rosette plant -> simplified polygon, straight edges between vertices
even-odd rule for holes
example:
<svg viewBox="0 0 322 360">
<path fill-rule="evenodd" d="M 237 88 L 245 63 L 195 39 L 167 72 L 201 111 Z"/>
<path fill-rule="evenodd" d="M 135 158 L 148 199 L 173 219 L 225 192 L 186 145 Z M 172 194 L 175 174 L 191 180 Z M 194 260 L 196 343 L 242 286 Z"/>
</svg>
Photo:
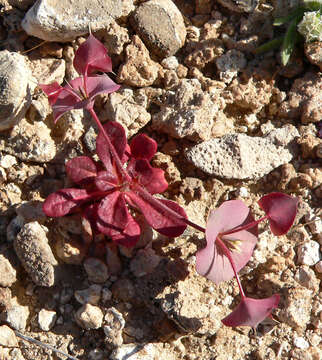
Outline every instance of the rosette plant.
<svg viewBox="0 0 322 360">
<path fill-rule="evenodd" d="M 183 233 L 187 225 L 206 234 L 207 246 L 197 252 L 197 262 L 196 266 L 198 273 L 217 283 L 236 277 L 242 300 L 235 310 L 222 321 L 226 326 L 238 326 L 245 325 L 254 327 L 266 317 L 270 316 L 272 309 L 278 306 L 279 295 L 275 294 L 266 299 L 253 299 L 246 296 L 237 274 L 249 261 L 258 240 L 257 226 L 260 221 L 268 220 L 273 235 L 284 235 L 292 225 L 296 215 L 298 199 L 279 193 L 268 194 L 259 200 L 259 204 L 266 214 L 263 218 L 255 221 L 248 207 L 240 200 L 225 201 L 218 209 L 211 212 L 205 229 L 188 219 L 183 209 L 175 202 L 155 197 L 154 195 L 165 191 L 168 185 L 161 169 L 154 168 L 149 164 L 157 149 L 157 142 L 143 134 L 136 135 L 128 146 L 124 129 L 119 123 L 109 121 L 103 127 L 94 110 L 94 103 L 96 95 L 114 92 L 120 87 L 106 75 L 98 75 L 94 72 L 112 72 L 112 63 L 105 48 L 94 36 L 90 35 L 88 39 L 79 47 L 75 55 L 74 66 L 80 76 L 63 87 L 56 83 L 49 85 L 40 85 L 48 97 L 53 110 L 55 123 L 67 110 L 84 108 L 89 111 L 100 131 L 96 141 L 96 151 L 100 161 L 95 161 L 86 156 L 80 156 L 66 162 L 66 173 L 77 186 L 70 188 L 62 189 L 52 194 L 45 200 L 43 208 L 46 215 L 53 217 L 64 216 L 78 210 L 91 226 L 92 232 L 106 234 L 113 242 L 130 247 L 135 245 L 140 236 L 140 226 L 135 216 L 138 212 L 142 214 L 150 226 L 168 237 L 176 237 Z"/>
</svg>

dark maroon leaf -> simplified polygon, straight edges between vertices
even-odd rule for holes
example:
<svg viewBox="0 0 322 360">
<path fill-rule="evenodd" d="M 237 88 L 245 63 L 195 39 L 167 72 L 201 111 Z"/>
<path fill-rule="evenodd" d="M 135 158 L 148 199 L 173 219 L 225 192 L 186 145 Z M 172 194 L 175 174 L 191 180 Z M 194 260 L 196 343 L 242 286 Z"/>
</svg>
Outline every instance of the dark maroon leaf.
<svg viewBox="0 0 322 360">
<path fill-rule="evenodd" d="M 82 184 L 87 183 L 91 180 L 92 180 L 96 177 L 97 173 L 96 165 L 92 159 L 86 156 L 80 156 L 69 160 L 66 164 L 66 170 L 67 174 L 71 180 L 77 184 Z"/>
<path fill-rule="evenodd" d="M 286 234 L 291 227 L 295 219 L 297 210 L 298 203 L 299 199 L 279 192 L 275 192 L 264 196 L 257 202 L 265 212 L 269 219 L 270 227 L 273 234 L 278 236 Z"/>
<path fill-rule="evenodd" d="M 132 156 L 136 159 L 145 159 L 149 162 L 155 154 L 157 150 L 157 145 L 156 141 L 144 134 L 140 134 L 136 136 L 135 136 L 131 142 L 130 149 L 131 147 L 131 152 Z"/>
<path fill-rule="evenodd" d="M 241 301 L 234 311 L 221 321 L 224 325 L 232 327 L 241 326 L 250 326 L 256 328 L 258 324 L 271 315 L 272 309 L 277 308 L 280 298 L 279 294 L 275 294 L 269 298 L 261 299 L 256 299 L 245 297 Z"/>
<path fill-rule="evenodd" d="M 74 210 L 82 204 L 90 199 L 90 194 L 86 190 L 82 189 L 70 188 L 65 188 L 67 189 L 62 189 L 56 192 L 49 195 L 45 201 L 43 205 L 43 210 L 46 215 L 52 217 L 58 217 L 63 216 Z"/>
<path fill-rule="evenodd" d="M 169 237 L 176 237 L 181 235 L 185 230 L 187 225 L 182 221 L 159 208 L 154 207 L 151 203 L 138 195 L 134 191 L 126 192 L 126 198 L 129 202 L 129 203 L 138 208 L 139 208 L 149 225 L 157 231 L 162 234 Z M 176 203 L 172 201 L 168 200 L 158 199 L 162 204 L 174 211 L 183 217 L 187 218 L 185 211 Z"/>
<path fill-rule="evenodd" d="M 114 189 L 118 186 L 118 178 L 116 173 L 112 172 L 104 171 L 100 171 L 95 179 L 95 184 L 97 188 L 101 191 L 110 191 Z"/>
</svg>

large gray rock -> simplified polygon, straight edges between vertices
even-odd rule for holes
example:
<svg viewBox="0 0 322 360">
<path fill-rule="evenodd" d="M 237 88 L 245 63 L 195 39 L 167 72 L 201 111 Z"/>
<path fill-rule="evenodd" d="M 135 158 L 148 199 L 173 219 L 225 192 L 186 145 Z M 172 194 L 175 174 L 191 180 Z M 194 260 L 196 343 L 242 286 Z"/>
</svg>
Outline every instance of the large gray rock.
<svg viewBox="0 0 322 360">
<path fill-rule="evenodd" d="M 33 91 L 36 85 L 36 81 L 32 77 L 31 71 L 25 60 L 25 57 L 17 53 L 12 53 L 6 50 L 0 52 L 0 131 L 8 129 L 12 127 L 22 119 L 31 103 Z"/>
<path fill-rule="evenodd" d="M 274 130 L 265 137 L 251 137 L 244 134 L 233 134 L 222 136 L 224 137 L 209 140 L 195 146 L 186 151 L 186 157 L 190 161 L 198 168 L 209 174 L 228 179 L 257 179 L 267 174 L 277 167 L 290 161 L 293 157 L 295 150 L 294 139 L 299 136 L 297 129 L 292 124 L 279 129 Z"/>
<path fill-rule="evenodd" d="M 152 0 L 146 2 L 139 6 L 131 18 L 132 25 L 150 50 L 162 57 L 166 57 L 175 54 L 184 44 L 186 35 L 186 31 L 182 15 L 174 3 L 170 0 Z"/>
<path fill-rule="evenodd" d="M 22 26 L 27 33 L 47 41 L 70 41 L 81 35 L 88 33 L 89 27 L 94 31 L 106 28 L 114 20 L 126 16 L 134 9 L 133 0 L 106 0 L 102 1 L 98 0 L 38 0 L 33 7 L 29 9 L 22 22 Z"/>
</svg>

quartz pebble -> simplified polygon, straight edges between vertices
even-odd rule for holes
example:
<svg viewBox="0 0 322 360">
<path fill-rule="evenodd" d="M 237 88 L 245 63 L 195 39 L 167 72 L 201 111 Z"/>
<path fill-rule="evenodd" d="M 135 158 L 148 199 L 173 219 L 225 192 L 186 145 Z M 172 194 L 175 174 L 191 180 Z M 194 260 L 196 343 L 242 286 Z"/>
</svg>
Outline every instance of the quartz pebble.
<svg viewBox="0 0 322 360">
<path fill-rule="evenodd" d="M 298 337 L 294 338 L 294 344 L 297 348 L 301 349 L 305 349 L 304 350 L 309 348 L 309 343 L 302 337 Z"/>
<path fill-rule="evenodd" d="M 83 328 L 88 330 L 91 329 L 97 329 L 101 327 L 102 326 L 103 318 L 103 314 L 100 308 L 96 306 L 94 306 L 90 304 L 85 304 L 76 312 L 75 317 L 77 323 Z"/>
<path fill-rule="evenodd" d="M 84 267 L 86 272 L 88 276 L 89 281 L 96 283 L 103 283 L 108 279 L 110 275 L 108 271 L 108 269 L 104 262 L 98 259 L 94 258 L 87 258 L 84 262 Z"/>
<path fill-rule="evenodd" d="M 57 317 L 57 315 L 55 311 L 45 310 L 47 309 L 41 309 L 38 315 L 38 319 L 39 327 L 44 331 L 49 331 L 55 324 Z"/>
<path fill-rule="evenodd" d="M 310 241 L 300 244 L 297 250 L 297 260 L 299 264 L 307 265 L 310 266 L 314 265 L 320 261 L 320 258 L 319 245 L 316 241 L 310 240 Z"/>
<path fill-rule="evenodd" d="M 15 281 L 16 283 L 16 271 L 12 266 L 7 258 L 4 257 L 4 255 L 0 254 L 0 275 L 1 273 L 0 282 L 0 286 L 6 287 L 10 287 Z"/>
<path fill-rule="evenodd" d="M 7 325 L 4 325 L 0 326 L 0 345 L 6 347 L 18 347 L 18 342 L 15 335 L 14 331 L 9 327 Z"/>
<path fill-rule="evenodd" d="M 26 327 L 28 316 L 29 318 L 29 310 L 27 306 L 17 305 L 15 305 L 6 310 L 5 319 L 8 324 L 13 328 L 19 331 L 24 331 Z"/>
</svg>

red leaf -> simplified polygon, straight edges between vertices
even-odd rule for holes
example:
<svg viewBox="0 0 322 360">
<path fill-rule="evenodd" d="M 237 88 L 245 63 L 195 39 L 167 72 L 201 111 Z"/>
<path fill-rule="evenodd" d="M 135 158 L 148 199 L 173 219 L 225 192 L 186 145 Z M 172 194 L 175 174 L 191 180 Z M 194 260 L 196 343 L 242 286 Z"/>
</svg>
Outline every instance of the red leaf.
<svg viewBox="0 0 322 360">
<path fill-rule="evenodd" d="M 81 44 L 76 52 L 75 57 L 73 63 L 74 67 L 79 74 L 85 75 L 89 75 L 96 71 L 108 72 L 112 72 L 112 65 L 111 58 L 108 56 L 107 51 L 103 44 L 92 35 L 90 35 L 85 42 Z"/>
<path fill-rule="evenodd" d="M 119 123 L 110 121 L 104 124 L 104 128 L 108 135 L 120 159 L 122 159 L 126 148 L 127 143 L 125 131 L 123 127 Z M 96 151 L 100 159 L 104 164 L 107 171 L 112 171 L 112 165 L 111 156 L 107 142 L 102 132 L 100 132 L 97 137 L 96 142 Z"/>
<path fill-rule="evenodd" d="M 258 201 L 259 206 L 264 210 L 267 215 L 269 219 L 270 227 L 273 234 L 278 236 L 286 234 L 292 225 L 295 219 L 299 200 L 298 199 L 282 193 L 275 192 L 264 196 Z"/>
<path fill-rule="evenodd" d="M 128 165 L 127 170 L 133 179 L 136 179 L 138 183 L 142 186 L 151 194 L 162 193 L 167 189 L 168 185 L 165 179 L 164 175 L 164 171 L 160 169 L 152 167 L 147 160 L 143 159 L 136 160 L 132 159 Z"/>
<path fill-rule="evenodd" d="M 115 189 L 118 184 L 118 178 L 116 174 L 112 172 L 105 171 L 100 171 L 95 179 L 95 184 L 97 188 L 101 191 L 110 191 L 114 189 Z"/>
<path fill-rule="evenodd" d="M 279 294 L 275 294 L 269 298 L 261 299 L 255 299 L 244 297 L 234 311 L 222 320 L 223 325 L 234 327 L 239 326 L 250 326 L 254 328 L 267 317 L 270 317 L 272 309 L 277 308 L 280 298 Z"/>
<path fill-rule="evenodd" d="M 52 217 L 58 217 L 63 216 L 74 210 L 90 198 L 90 194 L 86 190 L 82 189 L 70 188 L 65 188 L 67 189 L 62 189 L 56 192 L 49 195 L 45 201 L 43 205 L 43 210 L 46 215 Z"/>
<path fill-rule="evenodd" d="M 88 183 L 88 181 L 92 180 L 96 177 L 97 173 L 96 165 L 92 159 L 86 156 L 80 156 L 69 160 L 66 164 L 66 170 L 67 174 L 71 180 L 77 184 L 81 184 Z"/>
<path fill-rule="evenodd" d="M 121 87 L 113 81 L 105 74 L 106 75 L 99 75 L 88 77 L 86 79 L 86 88 L 88 97 L 92 100 L 93 99 L 98 95 L 101 94 L 108 94 L 116 91 Z"/>
<path fill-rule="evenodd" d="M 252 229 L 242 230 L 232 234 L 222 236 L 219 234 L 249 223 L 253 221 L 249 208 L 240 200 L 225 201 L 218 209 L 211 212 L 207 222 L 206 233 L 207 246 L 203 249 L 199 250 L 196 255 L 196 269 L 199 274 L 208 278 L 217 284 L 223 281 L 230 280 L 235 276 L 230 262 L 225 252 L 228 251 L 234 263 L 237 272 L 241 270 L 247 263 L 252 255 L 255 246 L 257 241 L 257 224 Z M 218 236 L 225 245 L 226 251 L 222 246 L 220 240 L 217 239 Z"/>
<path fill-rule="evenodd" d="M 133 246 L 139 239 L 141 230 L 137 222 L 133 218 L 129 212 L 123 196 L 119 191 L 115 191 L 104 198 L 100 203 L 98 209 L 98 217 L 96 221 L 98 230 L 107 235 L 114 241 L 125 246 Z"/>
<path fill-rule="evenodd" d="M 131 142 L 130 149 L 131 147 L 131 152 L 132 156 L 136 159 L 145 159 L 149 162 L 155 154 L 157 150 L 157 145 L 156 141 L 144 134 L 140 134 L 136 136 L 135 136 Z"/>
<path fill-rule="evenodd" d="M 126 192 L 126 198 L 132 206 L 139 208 L 149 225 L 157 231 L 162 234 L 169 237 L 175 237 L 179 236 L 183 233 L 186 228 L 186 224 L 180 220 L 159 209 L 157 209 L 153 206 L 149 202 L 138 195 L 134 191 Z M 159 199 L 157 200 L 174 211 L 186 218 L 188 218 L 183 208 L 176 203 L 172 201 L 168 200 Z"/>
</svg>

